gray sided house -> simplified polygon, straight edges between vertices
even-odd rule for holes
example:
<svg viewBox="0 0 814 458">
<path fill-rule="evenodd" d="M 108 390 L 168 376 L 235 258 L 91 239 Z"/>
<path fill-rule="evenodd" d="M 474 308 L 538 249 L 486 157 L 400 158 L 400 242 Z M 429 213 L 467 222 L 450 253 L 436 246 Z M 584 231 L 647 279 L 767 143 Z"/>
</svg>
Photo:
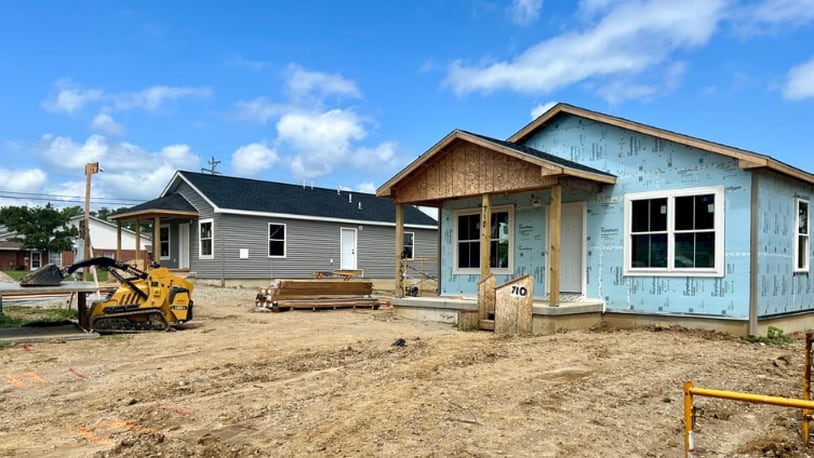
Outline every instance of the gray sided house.
<svg viewBox="0 0 814 458">
<path fill-rule="evenodd" d="M 223 285 L 232 280 L 266 280 L 272 278 L 311 278 L 316 271 L 361 270 L 365 279 L 393 279 L 395 275 L 393 263 L 395 224 L 395 207 L 392 201 L 368 194 L 185 171 L 177 171 L 158 198 L 131 208 L 110 218 L 119 222 L 132 221 L 152 224 L 157 255 L 152 258 L 165 267 L 190 270 L 200 279 L 217 280 Z M 410 256 L 438 258 L 438 240 L 437 221 L 418 209 L 411 206 L 405 210 L 405 239 L 410 245 Z M 429 266 L 437 273 L 437 262 Z"/>
<path fill-rule="evenodd" d="M 499 284 L 528 273 L 533 279 L 535 333 L 544 333 L 545 321 L 571 314 L 585 325 L 604 320 L 621 323 L 669 322 L 725 330 L 738 334 L 763 334 L 770 324 L 791 331 L 814 327 L 814 277 L 811 272 L 810 207 L 814 193 L 814 175 L 766 156 L 565 104 L 558 104 L 504 141 L 456 129 L 377 190 L 379 196 L 392 198 L 399 205 L 424 205 L 438 207 L 441 236 L 440 298 L 478 295 L 478 283 L 492 273 Z M 434 306 L 405 298 L 404 308 Z"/>
</svg>

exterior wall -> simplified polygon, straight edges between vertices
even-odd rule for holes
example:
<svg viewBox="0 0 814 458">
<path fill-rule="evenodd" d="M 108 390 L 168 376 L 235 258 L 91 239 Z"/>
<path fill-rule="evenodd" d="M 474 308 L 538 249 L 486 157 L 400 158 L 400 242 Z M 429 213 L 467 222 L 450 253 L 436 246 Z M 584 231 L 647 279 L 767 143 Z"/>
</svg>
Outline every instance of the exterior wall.
<svg viewBox="0 0 814 458">
<path fill-rule="evenodd" d="M 345 224 L 329 222 L 218 214 L 215 218 L 214 260 L 198 259 L 198 242 L 197 223 L 192 224 L 190 258 L 192 271 L 201 279 L 260 279 L 283 278 L 312 278 L 314 271 L 340 269 L 340 228 L 355 228 L 357 237 L 357 268 L 363 270 L 365 278 L 393 278 L 395 272 L 394 261 L 394 227 L 386 226 Z M 268 256 L 268 223 L 286 224 L 286 256 L 282 258 Z M 407 228 L 416 233 L 416 252 L 421 256 L 434 256 L 437 245 L 437 231 Z M 241 249 L 248 251 L 248 258 L 240 259 Z"/>
<path fill-rule="evenodd" d="M 797 181 L 775 173 L 763 173 L 759 176 L 759 234 L 758 245 L 759 261 L 757 290 L 758 302 L 758 317 L 765 317 L 814 310 L 814 280 L 810 272 L 794 273 L 794 248 L 796 205 L 797 198 L 814 202 L 814 186 L 804 185 Z"/>
<path fill-rule="evenodd" d="M 736 160 L 619 128 L 571 116 L 563 116 L 529 138 L 526 145 L 616 175 L 618 184 L 606 187 L 588 202 L 587 241 L 588 296 L 604 298 L 608 310 L 631 311 L 653 313 L 672 313 L 748 317 L 749 291 L 749 235 L 751 176 L 749 172 L 740 169 Z M 624 195 L 635 192 L 690 188 L 704 186 L 724 186 L 725 212 L 725 242 L 724 277 L 707 277 L 627 276 L 623 275 Z"/>
<path fill-rule="evenodd" d="M 751 173 L 740 169 L 736 160 L 622 129 L 570 116 L 563 116 L 528 139 L 527 146 L 616 175 L 618 184 L 606 186 L 597 194 L 569 188 L 563 189 L 563 203 L 586 200 L 586 297 L 604 300 L 608 311 L 724 316 L 746 318 L 749 311 L 749 277 Z M 659 276 L 625 276 L 624 271 L 624 196 L 628 193 L 723 185 L 725 221 L 724 277 Z M 513 229 L 514 275 L 497 275 L 497 283 L 501 284 L 513 277 L 528 273 L 534 277 L 534 296 L 540 298 L 546 295 L 547 269 L 547 205 L 550 200 L 549 191 L 493 196 L 492 207 L 509 204 L 516 208 Z M 480 199 L 463 199 L 446 202 L 439 215 L 442 238 L 441 295 L 476 295 L 479 275 L 454 275 L 454 210 L 466 208 L 479 209 Z M 538 209 L 530 204 L 538 199 L 544 205 Z M 790 212 L 793 205 L 792 198 L 787 205 Z M 790 234 L 784 241 L 790 247 Z M 791 269 L 790 252 L 787 266 Z"/>
<path fill-rule="evenodd" d="M 512 252 L 514 269 L 512 274 L 495 274 L 498 285 L 520 276 L 528 274 L 533 277 L 533 296 L 540 300 L 547 296 L 548 275 L 547 271 L 548 253 L 548 206 L 551 197 L 549 191 L 539 191 L 492 197 L 492 207 L 511 206 L 514 210 L 514 226 L 511 230 L 514 243 Z M 439 222 L 442 233 L 441 295 L 477 295 L 477 285 L 480 280 L 480 274 L 464 275 L 454 274 L 454 237 L 455 211 L 480 208 L 481 200 L 477 198 L 448 201 L 441 210 Z M 562 196 L 563 204 L 594 199 L 593 195 L 581 190 L 565 190 Z M 587 220 L 586 225 L 592 224 Z"/>
<path fill-rule="evenodd" d="M 15 251 L 0 251 L 0 270 L 22 270 L 27 268 L 26 261 L 29 252 Z"/>
</svg>

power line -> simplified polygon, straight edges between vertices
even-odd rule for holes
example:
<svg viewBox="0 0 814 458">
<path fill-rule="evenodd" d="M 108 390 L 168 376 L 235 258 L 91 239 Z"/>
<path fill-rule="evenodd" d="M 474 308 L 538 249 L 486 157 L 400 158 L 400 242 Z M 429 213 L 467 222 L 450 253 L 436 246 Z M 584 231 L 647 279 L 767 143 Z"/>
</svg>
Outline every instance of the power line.
<svg viewBox="0 0 814 458">
<path fill-rule="evenodd" d="M 0 198 L 16 200 L 49 201 L 53 201 L 61 203 L 67 203 L 84 204 L 84 198 L 80 196 L 63 195 L 44 193 L 34 193 L 10 191 L 6 191 L 0 190 Z M 130 206 L 143 202 L 143 200 L 119 198 L 95 198 L 91 197 L 91 202 L 98 205 L 99 204 Z"/>
</svg>

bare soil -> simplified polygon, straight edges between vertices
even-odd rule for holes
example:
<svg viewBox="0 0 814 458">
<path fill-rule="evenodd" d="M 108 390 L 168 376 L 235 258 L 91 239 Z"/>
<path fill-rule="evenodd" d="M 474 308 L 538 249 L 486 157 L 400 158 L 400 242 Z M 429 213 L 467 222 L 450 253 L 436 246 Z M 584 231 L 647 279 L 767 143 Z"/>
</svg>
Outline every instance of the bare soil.
<svg viewBox="0 0 814 458">
<path fill-rule="evenodd" d="M 802 393 L 804 343 L 798 339 L 787 348 L 758 344 L 720 334 L 671 328 L 625 330 L 601 329 L 527 338 L 500 338 L 488 332 L 460 332 L 446 324 L 413 321 L 395 317 L 390 309 L 254 313 L 254 290 L 198 287 L 193 295 L 196 305 L 195 321 L 179 331 L 110 336 L 92 340 L 15 345 L 0 350 L 0 456 L 108 457 L 377 456 L 420 457 L 683 457 L 683 380 L 690 380 L 699 387 L 799 398 Z M 696 457 L 814 457 L 814 450 L 801 441 L 801 412 L 796 409 L 707 398 L 695 398 L 704 415 L 696 420 Z M 392 345 L 400 337 L 406 345 Z"/>
</svg>

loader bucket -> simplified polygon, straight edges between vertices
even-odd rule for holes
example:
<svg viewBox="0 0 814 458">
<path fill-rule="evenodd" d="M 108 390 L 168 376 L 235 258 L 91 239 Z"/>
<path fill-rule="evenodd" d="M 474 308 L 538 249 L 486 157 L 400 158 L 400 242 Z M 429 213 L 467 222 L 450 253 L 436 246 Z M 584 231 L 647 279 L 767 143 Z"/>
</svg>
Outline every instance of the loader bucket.
<svg viewBox="0 0 814 458">
<path fill-rule="evenodd" d="M 39 286 L 59 286 L 61 283 L 63 278 L 62 274 L 57 266 L 53 264 L 46 264 L 46 265 L 37 270 L 30 273 L 22 278 L 20 281 L 20 286 L 30 286 L 34 287 Z"/>
</svg>

